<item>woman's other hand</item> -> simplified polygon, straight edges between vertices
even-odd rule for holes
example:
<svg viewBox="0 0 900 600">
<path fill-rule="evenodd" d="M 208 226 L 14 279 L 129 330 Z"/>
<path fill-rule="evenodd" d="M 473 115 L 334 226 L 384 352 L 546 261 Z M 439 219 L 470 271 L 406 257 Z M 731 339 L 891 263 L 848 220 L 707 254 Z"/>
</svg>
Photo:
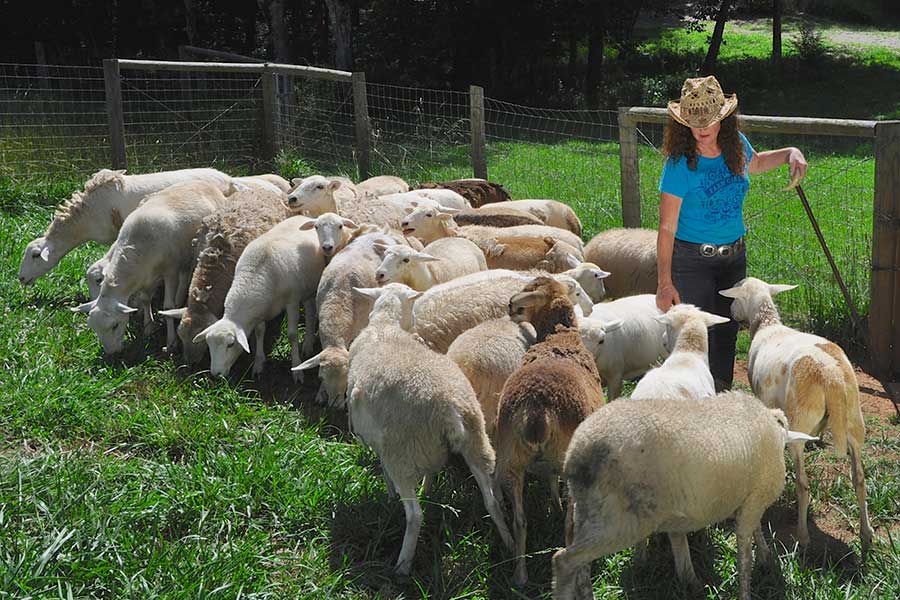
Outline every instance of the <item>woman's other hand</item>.
<svg viewBox="0 0 900 600">
<path fill-rule="evenodd" d="M 797 148 L 791 148 L 788 154 L 787 160 L 792 186 L 795 182 L 799 183 L 806 175 L 808 168 L 808 164 L 802 152 Z"/>
<path fill-rule="evenodd" d="M 663 312 L 667 312 L 673 305 L 681 303 L 680 296 L 673 283 L 659 284 L 656 295 L 656 306 Z"/>
</svg>

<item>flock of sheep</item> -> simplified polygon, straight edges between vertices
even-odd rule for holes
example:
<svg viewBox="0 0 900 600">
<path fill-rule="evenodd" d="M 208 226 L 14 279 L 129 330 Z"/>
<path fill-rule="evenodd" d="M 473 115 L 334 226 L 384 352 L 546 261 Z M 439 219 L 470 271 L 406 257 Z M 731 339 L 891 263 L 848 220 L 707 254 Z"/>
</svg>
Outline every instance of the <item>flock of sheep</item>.
<svg viewBox="0 0 900 600">
<path fill-rule="evenodd" d="M 749 600 L 752 538 L 761 557 L 770 555 L 759 524 L 764 510 L 782 494 L 785 476 L 784 447 L 789 445 L 797 475 L 799 543 L 808 544 L 809 486 L 803 463 L 804 442 L 830 428 L 838 456 L 848 453 L 860 511 L 860 533 L 864 556 L 871 544 L 861 452 L 865 432 L 853 367 L 837 344 L 781 325 L 773 295 L 792 288 L 749 278 L 722 294 L 734 298 L 733 317 L 751 329 L 749 376 L 755 396 L 739 392 L 715 394 L 708 364 L 708 327 L 729 320 L 682 304 L 663 314 L 655 306 L 656 232 L 638 229 L 609 229 L 583 245 L 581 222 L 567 205 L 551 200 L 512 200 L 499 184 L 474 179 L 423 185 L 415 191 L 397 177 L 380 176 L 355 184 L 345 178 L 314 175 L 289 182 L 275 175 L 234 178 L 209 168 L 136 175 L 100 170 L 57 211 L 44 236 L 27 244 L 18 277 L 25 286 L 53 268 L 67 252 L 89 240 L 111 245 L 108 253 L 87 271 L 91 300 L 72 310 L 85 313 L 106 354 L 122 350 L 130 313 L 141 312 L 146 327 L 153 327 L 151 300 L 161 283 L 169 353 L 180 343 L 185 361 L 194 367 L 208 360 L 211 374 L 225 376 L 242 354 L 253 354 L 253 374 L 260 374 L 285 313 L 295 381 L 315 367 L 321 380 L 317 401 L 348 410 L 350 429 L 379 455 L 388 494 L 402 499 L 407 526 L 395 570 L 409 574 L 423 517 L 416 490 L 422 480 L 424 495 L 450 452 L 460 453 L 471 470 L 501 539 L 516 556 L 514 582 L 526 583 L 526 521 L 523 497 L 526 471 L 543 476 L 560 508 L 559 479 L 562 474 L 569 495 L 564 547 L 553 556 L 555 598 L 590 597 L 590 563 L 595 558 L 634 546 L 655 532 L 668 533 L 679 577 L 696 585 L 686 534 L 732 516 L 736 517 L 741 599 Z M 608 386 L 608 398 L 620 398 L 624 380 L 642 376 L 630 398 L 606 403 L 601 381 Z M 512 535 L 504 518 L 504 495 L 512 508 Z M 301 305 L 306 325 L 301 348 L 298 334 Z"/>
</svg>

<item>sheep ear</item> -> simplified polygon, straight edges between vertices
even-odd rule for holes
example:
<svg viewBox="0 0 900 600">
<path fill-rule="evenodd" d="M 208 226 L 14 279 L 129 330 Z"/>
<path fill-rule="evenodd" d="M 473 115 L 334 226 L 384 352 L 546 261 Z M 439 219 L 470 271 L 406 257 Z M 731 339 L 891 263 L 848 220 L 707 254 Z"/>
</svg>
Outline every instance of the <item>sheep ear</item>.
<svg viewBox="0 0 900 600">
<path fill-rule="evenodd" d="M 592 272 L 600 279 L 604 279 L 610 276 L 612 274 L 609 272 L 607 272 L 601 269 L 597 268 L 598 269 L 592 269 Z"/>
<path fill-rule="evenodd" d="M 810 436 L 804 433 L 790 430 L 786 430 L 786 438 L 788 443 L 792 442 L 803 441 L 816 441 L 819 439 L 818 437 Z"/>
<path fill-rule="evenodd" d="M 732 319 L 703 311 L 700 311 L 707 326 L 708 327 L 729 322 Z"/>
<path fill-rule="evenodd" d="M 45 246 L 42 250 L 40 254 L 40 258 L 45 262 L 49 262 L 50 251 L 49 247 Z"/>
<path fill-rule="evenodd" d="M 744 292 L 741 286 L 734 287 L 719 291 L 719 294 L 725 297 L 729 298 L 736 299 L 740 298 L 744 296 Z"/>
<path fill-rule="evenodd" d="M 386 244 L 379 242 L 373 242 L 373 248 L 379 257 L 383 257 L 386 252 L 390 246 Z"/>
<path fill-rule="evenodd" d="M 232 193 L 241 192 L 245 192 L 251 189 L 251 188 L 242 182 L 232 181 L 231 183 Z"/>
<path fill-rule="evenodd" d="M 417 252 L 415 255 L 416 260 L 423 262 L 431 262 L 440 261 L 441 259 L 432 255 L 422 252 Z"/>
<path fill-rule="evenodd" d="M 445 215 L 453 215 L 461 212 L 461 210 L 456 208 L 448 207 L 442 205 L 438 205 L 437 210 L 441 213 Z"/>
<path fill-rule="evenodd" d="M 246 334 L 243 329 L 238 328 L 236 334 L 236 339 L 242 348 L 246 353 L 250 354 L 250 349 L 248 339 Z"/>
<path fill-rule="evenodd" d="M 89 313 L 96 305 L 96 300 L 94 300 L 78 305 L 80 306 L 69 308 L 73 312 Z"/>
<path fill-rule="evenodd" d="M 124 314 L 128 314 L 133 313 L 138 311 L 138 309 L 129 306 L 121 302 L 117 302 L 117 310 Z"/>
<path fill-rule="evenodd" d="M 346 218 L 342 220 L 342 224 L 346 227 L 351 228 L 349 229 L 354 229 L 358 228 L 358 225 L 353 221 Z"/>
<path fill-rule="evenodd" d="M 543 301 L 544 296 L 542 292 L 535 291 L 529 292 L 521 292 L 513 296 L 510 301 L 511 304 L 515 304 L 523 306 L 533 306 Z"/>
<path fill-rule="evenodd" d="M 353 293 L 354 293 L 360 296 L 376 299 L 384 292 L 381 288 L 364 288 L 352 287 Z"/>
<path fill-rule="evenodd" d="M 575 314 L 577 320 L 583 323 L 587 321 L 583 321 L 584 317 L 584 313 L 582 308 L 581 308 L 580 304 L 573 304 L 573 310 Z"/>
<path fill-rule="evenodd" d="M 301 371 L 310 369 L 318 367 L 320 365 L 321 357 L 321 353 L 319 353 L 298 365 L 290 369 L 293 371 Z"/>
<path fill-rule="evenodd" d="M 188 307 L 181 307 L 183 308 L 179 308 L 157 311 L 160 316 L 176 319 L 179 320 L 183 319 Z"/>
<path fill-rule="evenodd" d="M 658 322 L 667 325 L 671 324 L 671 316 L 667 313 L 661 313 L 663 314 L 654 315 L 654 319 Z"/>
<path fill-rule="evenodd" d="M 610 332 L 615 331 L 621 328 L 624 323 L 624 319 L 618 319 L 606 323 L 603 325 L 605 332 L 609 333 Z"/>
<path fill-rule="evenodd" d="M 214 325 L 214 324 L 206 328 L 196 335 L 194 337 L 192 341 L 195 345 L 206 341 L 208 334 L 210 330 Z"/>
<path fill-rule="evenodd" d="M 416 200 L 411 200 L 408 204 L 412 207 L 418 207 L 420 203 Z M 412 212 L 408 210 L 407 210 L 407 212 Z"/>
<path fill-rule="evenodd" d="M 559 282 L 567 287 L 569 294 L 574 294 L 580 291 L 579 287 L 573 279 L 566 278 Z"/>
<path fill-rule="evenodd" d="M 404 210 L 405 214 L 411 214 L 413 211 L 414 213 L 415 208 L 411 207 L 405 207 Z"/>
<path fill-rule="evenodd" d="M 439 220 L 447 222 L 454 222 L 453 215 L 449 213 L 446 213 L 440 212 L 436 215 Z"/>
<path fill-rule="evenodd" d="M 303 181 L 304 178 L 300 177 L 295 177 L 290 180 L 291 185 L 295 187 L 300 185 Z"/>
<path fill-rule="evenodd" d="M 333 179 L 329 181 L 328 186 L 327 186 L 330 191 L 334 191 L 341 187 L 342 183 L 339 179 Z"/>
<path fill-rule="evenodd" d="M 768 287 L 771 296 L 774 296 L 783 292 L 795 289 L 798 285 L 776 284 L 769 284 Z"/>
<path fill-rule="evenodd" d="M 565 254 L 565 260 L 569 267 L 569 268 L 574 269 L 578 267 L 581 263 L 576 257 L 570 254 Z"/>
<path fill-rule="evenodd" d="M 300 225 L 299 230 L 304 231 L 306 231 L 314 228 L 316 224 L 316 219 L 312 219 L 312 220 L 307 221 Z"/>
</svg>

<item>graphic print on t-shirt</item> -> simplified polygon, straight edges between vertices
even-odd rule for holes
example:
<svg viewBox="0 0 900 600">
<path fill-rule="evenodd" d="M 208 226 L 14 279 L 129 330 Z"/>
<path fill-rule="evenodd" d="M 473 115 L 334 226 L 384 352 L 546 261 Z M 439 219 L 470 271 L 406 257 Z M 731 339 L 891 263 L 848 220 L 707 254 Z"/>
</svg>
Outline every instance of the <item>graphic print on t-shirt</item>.
<svg viewBox="0 0 900 600">
<path fill-rule="evenodd" d="M 741 219 L 742 201 L 749 188 L 749 183 L 745 175 L 733 175 L 723 160 L 721 163 L 709 169 L 704 173 L 700 184 L 700 188 L 706 197 L 701 200 L 701 205 L 703 209 L 703 217 L 706 222 L 713 225 L 724 223 L 730 220 Z"/>
</svg>

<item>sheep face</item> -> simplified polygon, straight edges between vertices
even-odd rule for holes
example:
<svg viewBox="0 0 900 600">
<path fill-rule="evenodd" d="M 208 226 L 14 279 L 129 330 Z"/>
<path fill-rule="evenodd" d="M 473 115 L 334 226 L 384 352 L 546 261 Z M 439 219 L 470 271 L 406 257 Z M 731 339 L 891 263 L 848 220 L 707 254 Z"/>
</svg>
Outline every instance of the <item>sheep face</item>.
<svg viewBox="0 0 900 600">
<path fill-rule="evenodd" d="M 326 257 L 330 257 L 343 248 L 348 242 L 351 236 L 351 230 L 356 229 L 357 225 L 352 220 L 343 218 L 336 214 L 328 212 L 321 215 L 315 219 L 306 222 L 300 226 L 300 230 L 309 230 L 314 228 L 317 234 L 321 250 Z"/>
<path fill-rule="evenodd" d="M 291 370 L 296 371 L 318 367 L 318 373 L 321 383 L 316 398 L 319 403 L 334 407 L 344 407 L 348 382 L 349 360 L 349 353 L 345 348 L 337 347 L 329 347 Z"/>
<path fill-rule="evenodd" d="M 770 284 L 756 278 L 750 277 L 739 282 L 737 286 L 718 292 L 723 296 L 733 299 L 731 310 L 733 318 L 740 323 L 747 324 L 758 314 L 761 304 L 765 301 L 782 292 L 796 288 L 796 285 Z"/>
<path fill-rule="evenodd" d="M 532 322 L 539 311 L 543 310 L 555 299 L 569 296 L 569 288 L 564 284 L 547 277 L 537 277 L 520 292 L 511 298 L 508 305 L 508 313 L 512 321 L 516 323 Z"/>
<path fill-rule="evenodd" d="M 545 242 L 550 247 L 543 260 L 537 266 L 541 269 L 553 273 L 558 273 L 576 267 L 580 264 L 580 258 L 578 250 L 566 243 L 561 241 L 557 241 L 552 238 L 545 238 Z"/>
<path fill-rule="evenodd" d="M 618 330 L 623 325 L 623 320 L 619 319 L 605 323 L 597 320 L 585 319 L 579 321 L 578 329 L 583 342 L 588 351 L 596 357 L 604 350 L 607 335 L 612 332 Z"/>
<path fill-rule="evenodd" d="M 109 261 L 105 256 L 94 263 L 87 269 L 85 278 L 89 292 L 89 297 L 93 300 L 99 296 L 100 291 L 104 277 L 104 270 Z"/>
<path fill-rule="evenodd" d="M 403 234 L 417 237 L 426 243 L 446 236 L 444 224 L 452 222 L 453 218 L 451 212 L 427 206 L 422 206 L 415 208 L 408 208 L 406 218 L 401 222 L 401 226 Z"/>
<path fill-rule="evenodd" d="M 320 214 L 324 212 L 334 210 L 334 202 L 333 193 L 343 185 L 340 180 L 334 179 L 330 180 L 320 175 L 314 175 L 301 180 L 295 188 L 288 194 L 287 201 L 289 207 L 296 211 L 304 211 L 310 214 Z"/>
<path fill-rule="evenodd" d="M 210 373 L 214 376 L 227 376 L 235 361 L 240 357 L 243 352 L 250 353 L 249 343 L 245 332 L 235 322 L 222 318 L 193 338 L 193 343 L 200 343 L 205 340 L 210 352 Z"/>
<path fill-rule="evenodd" d="M 26 246 L 20 266 L 18 276 L 20 283 L 26 286 L 30 285 L 38 278 L 50 271 L 59 262 L 59 257 L 54 255 L 52 248 L 47 242 L 45 238 L 41 237 L 32 241 Z"/>
<path fill-rule="evenodd" d="M 573 304 L 581 309 L 583 316 L 589 316 L 592 312 L 593 308 L 593 304 L 592 300 L 579 283 L 572 277 L 565 275 L 560 275 L 558 281 L 566 286 L 568 298 Z"/>
<path fill-rule="evenodd" d="M 88 314 L 88 325 L 97 335 L 106 354 L 115 354 L 122 351 L 124 343 L 125 330 L 131 313 L 135 312 L 139 309 L 130 307 L 121 302 L 108 300 L 95 300 L 71 309 L 76 312 L 84 312 Z"/>
<path fill-rule="evenodd" d="M 600 302 L 606 295 L 605 285 L 603 280 L 611 275 L 610 274 L 592 263 L 580 263 L 573 268 L 569 273 L 582 287 L 594 303 Z"/>
<path fill-rule="evenodd" d="M 679 304 L 671 308 L 665 313 L 653 317 L 659 322 L 666 326 L 666 331 L 664 335 L 663 344 L 667 352 L 672 352 L 682 329 L 691 320 L 699 319 L 708 327 L 728 322 L 730 319 L 709 313 L 701 310 L 695 306 L 688 304 Z"/>
<path fill-rule="evenodd" d="M 384 256 L 375 274 L 377 285 L 383 285 L 399 281 L 409 274 L 418 265 L 428 262 L 438 261 L 439 259 L 425 253 L 416 251 L 408 246 L 398 245 L 391 246 L 380 246 Z"/>
<path fill-rule="evenodd" d="M 397 283 L 391 283 L 379 288 L 353 288 L 354 293 L 374 299 L 374 305 L 369 317 L 371 323 L 376 314 L 386 315 L 390 319 L 395 320 L 405 331 L 411 331 L 413 326 L 413 303 L 424 293 L 415 290 L 403 284 Z"/>
<path fill-rule="evenodd" d="M 197 343 L 193 341 L 197 334 L 212 325 L 217 319 L 215 315 L 207 312 L 200 314 L 194 310 L 190 315 L 186 315 L 179 323 L 177 333 L 182 343 L 183 352 L 185 359 L 188 364 L 195 364 L 201 361 L 205 354 L 207 347 L 203 342 Z"/>
</svg>

